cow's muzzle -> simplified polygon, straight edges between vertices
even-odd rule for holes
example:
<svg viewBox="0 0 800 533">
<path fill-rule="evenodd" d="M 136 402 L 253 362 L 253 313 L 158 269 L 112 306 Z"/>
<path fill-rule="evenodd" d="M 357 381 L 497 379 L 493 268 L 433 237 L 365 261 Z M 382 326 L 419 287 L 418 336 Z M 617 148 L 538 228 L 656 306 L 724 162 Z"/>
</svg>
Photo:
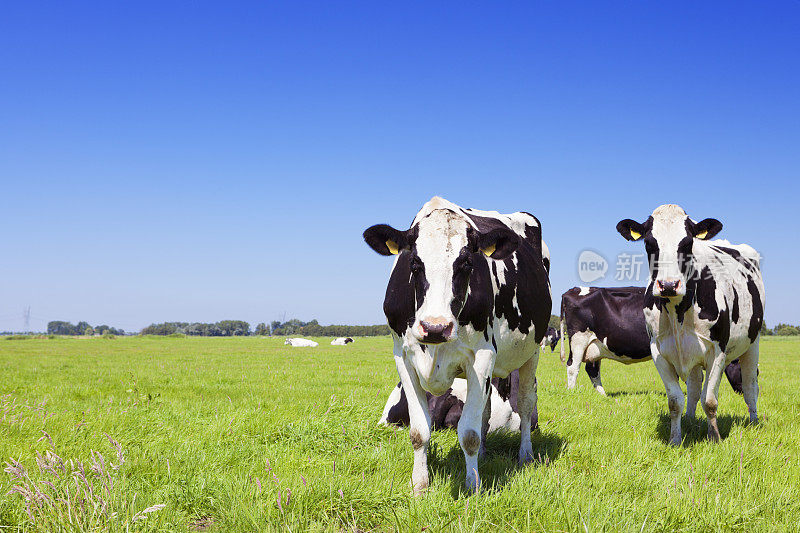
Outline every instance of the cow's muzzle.
<svg viewBox="0 0 800 533">
<path fill-rule="evenodd" d="M 437 344 L 446 342 L 452 338 L 455 327 L 454 321 L 441 318 L 433 318 L 435 319 L 424 320 L 420 321 L 419 328 L 420 335 L 419 338 L 420 342 L 427 344 Z"/>
<path fill-rule="evenodd" d="M 666 298 L 679 296 L 683 294 L 683 287 L 680 279 L 671 279 L 669 280 L 657 280 L 655 285 L 657 290 L 656 296 L 660 296 Z"/>
</svg>

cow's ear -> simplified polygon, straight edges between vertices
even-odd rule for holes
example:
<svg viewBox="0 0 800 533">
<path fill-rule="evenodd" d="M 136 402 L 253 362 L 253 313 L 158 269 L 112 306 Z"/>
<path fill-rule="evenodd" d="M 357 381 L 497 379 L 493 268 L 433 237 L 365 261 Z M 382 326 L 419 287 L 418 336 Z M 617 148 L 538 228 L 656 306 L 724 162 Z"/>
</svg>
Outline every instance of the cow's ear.
<svg viewBox="0 0 800 533">
<path fill-rule="evenodd" d="M 409 247 L 407 232 L 400 231 L 388 225 L 383 224 L 379 224 L 371 227 L 364 231 L 363 238 L 368 245 L 379 254 L 386 256 L 398 254 L 402 250 Z"/>
<path fill-rule="evenodd" d="M 630 241 L 636 241 L 642 238 L 646 231 L 643 225 L 631 219 L 624 219 L 617 224 L 616 227 L 617 231 L 626 239 Z"/>
<path fill-rule="evenodd" d="M 507 228 L 495 228 L 488 232 L 479 235 L 478 240 L 478 247 L 480 251 L 490 258 L 500 260 L 504 259 L 510 255 L 517 249 L 519 242 L 519 236 L 514 232 Z"/>
<path fill-rule="evenodd" d="M 723 226 L 721 222 L 716 219 L 711 218 L 707 218 L 693 225 L 693 236 L 698 239 L 705 240 L 711 239 L 721 231 Z"/>
</svg>

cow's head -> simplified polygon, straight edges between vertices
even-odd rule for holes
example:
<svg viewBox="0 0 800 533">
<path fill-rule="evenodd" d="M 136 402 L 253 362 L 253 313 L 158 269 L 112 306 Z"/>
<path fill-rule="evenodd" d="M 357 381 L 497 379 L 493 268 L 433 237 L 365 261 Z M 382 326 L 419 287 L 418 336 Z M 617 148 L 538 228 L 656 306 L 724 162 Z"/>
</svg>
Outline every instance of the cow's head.
<svg viewBox="0 0 800 533">
<path fill-rule="evenodd" d="M 401 231 L 387 225 L 381 224 L 370 227 L 364 233 L 364 238 L 368 245 L 379 254 L 387 256 L 391 255 L 406 254 L 411 268 L 409 297 L 415 297 L 416 310 L 412 326 L 412 334 L 421 344 L 436 344 L 455 339 L 458 326 L 458 317 L 466 301 L 468 285 L 474 262 L 480 259 L 479 253 L 494 259 L 504 259 L 515 251 L 519 243 L 519 236 L 508 228 L 501 228 L 482 233 L 472 227 L 465 218 L 448 209 L 436 209 L 413 225 L 409 230 Z"/>
<path fill-rule="evenodd" d="M 692 221 L 680 206 L 669 204 L 659 206 L 643 224 L 630 219 L 621 220 L 616 227 L 618 232 L 626 239 L 632 241 L 644 241 L 650 267 L 652 292 L 654 296 L 678 301 L 685 296 L 689 277 L 693 275 L 693 248 L 695 239 L 704 240 L 713 238 L 722 228 L 722 224 L 716 219 L 708 218 L 698 222 Z"/>
</svg>

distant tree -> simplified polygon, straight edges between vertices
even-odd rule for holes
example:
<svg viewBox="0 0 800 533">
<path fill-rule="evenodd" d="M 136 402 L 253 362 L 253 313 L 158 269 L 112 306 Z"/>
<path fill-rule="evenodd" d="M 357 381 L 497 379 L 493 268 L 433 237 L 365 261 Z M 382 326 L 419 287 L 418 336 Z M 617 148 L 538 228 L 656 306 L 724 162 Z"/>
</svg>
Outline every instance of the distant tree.
<svg viewBox="0 0 800 533">
<path fill-rule="evenodd" d="M 257 325 L 255 329 L 254 334 L 258 336 L 265 336 L 269 335 L 269 330 L 266 325 L 266 324 L 262 322 Z"/>
<path fill-rule="evenodd" d="M 775 326 L 774 330 L 774 335 L 787 336 L 795 336 L 800 335 L 800 328 L 789 324 L 784 324 L 782 323 Z"/>
<path fill-rule="evenodd" d="M 222 336 L 242 336 L 250 334 L 250 326 L 248 322 L 237 320 L 224 320 L 217 323 L 216 325 Z"/>
<path fill-rule="evenodd" d="M 89 336 L 93 336 L 94 334 L 94 329 L 90 326 L 84 329 L 84 335 Z"/>
<path fill-rule="evenodd" d="M 560 326 L 560 317 L 556 315 L 551 314 L 548 325 L 548 327 L 552 327 L 558 330 Z"/>
<path fill-rule="evenodd" d="M 773 331 L 767 327 L 766 322 L 762 320 L 762 324 L 760 334 L 763 336 L 768 336 L 773 335 Z"/>
<path fill-rule="evenodd" d="M 50 321 L 47 326 L 47 333 L 53 335 L 75 335 L 75 327 L 72 323 L 64 321 Z"/>
</svg>

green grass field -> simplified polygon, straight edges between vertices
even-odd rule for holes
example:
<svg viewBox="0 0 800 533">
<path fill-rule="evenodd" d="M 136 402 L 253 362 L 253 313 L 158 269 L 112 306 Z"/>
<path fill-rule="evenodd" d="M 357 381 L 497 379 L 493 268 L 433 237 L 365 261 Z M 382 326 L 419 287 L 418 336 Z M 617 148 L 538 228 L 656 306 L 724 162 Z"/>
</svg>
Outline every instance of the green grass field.
<svg viewBox="0 0 800 533">
<path fill-rule="evenodd" d="M 366 338 L 344 347 L 333 347 L 323 338 L 319 348 L 286 348 L 280 338 L 131 338 L 0 340 L 0 453 L 6 472 L 0 472 L 0 531 L 112 530 L 117 531 L 391 530 L 612 531 L 710 530 L 779 531 L 800 530 L 800 338 L 767 338 L 761 342 L 759 425 L 747 425 L 745 403 L 723 380 L 719 410 L 720 444 L 707 443 L 702 408 L 694 425 L 684 418 L 684 445 L 677 449 L 666 446 L 669 427 L 664 389 L 651 362 L 630 366 L 604 361 L 602 370 L 607 399 L 595 393 L 582 369 L 577 392 L 565 390 L 566 374 L 557 353 L 542 355 L 538 370 L 540 428 L 532 438 L 538 461 L 521 469 L 514 464 L 520 436 L 494 434 L 488 438 L 488 455 L 480 465 L 485 490 L 471 498 L 462 491 L 464 461 L 454 431 L 434 432 L 430 454 L 431 488 L 421 499 L 410 497 L 411 450 L 406 431 L 376 426 L 387 395 L 397 381 L 389 338 Z"/>
</svg>

